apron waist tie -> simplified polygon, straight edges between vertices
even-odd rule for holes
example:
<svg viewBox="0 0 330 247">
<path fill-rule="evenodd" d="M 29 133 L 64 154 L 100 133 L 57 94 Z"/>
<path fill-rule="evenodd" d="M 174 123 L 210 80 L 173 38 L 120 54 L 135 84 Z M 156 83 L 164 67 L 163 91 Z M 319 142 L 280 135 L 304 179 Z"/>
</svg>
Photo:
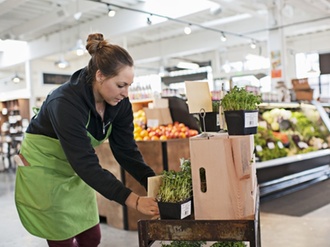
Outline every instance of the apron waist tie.
<svg viewBox="0 0 330 247">
<path fill-rule="evenodd" d="M 16 154 L 18 155 L 14 155 L 14 159 L 15 163 L 19 166 L 30 166 L 30 165 L 27 160 L 26 160 L 22 154 Z"/>
</svg>

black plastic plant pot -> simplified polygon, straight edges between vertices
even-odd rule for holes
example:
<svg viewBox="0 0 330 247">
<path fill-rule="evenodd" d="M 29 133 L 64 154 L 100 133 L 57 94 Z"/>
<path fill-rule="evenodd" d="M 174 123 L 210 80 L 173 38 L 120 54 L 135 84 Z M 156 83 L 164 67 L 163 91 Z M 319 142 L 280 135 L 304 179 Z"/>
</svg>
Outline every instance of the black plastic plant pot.
<svg viewBox="0 0 330 247">
<path fill-rule="evenodd" d="M 231 135 L 246 135 L 255 134 L 257 133 L 258 121 L 258 110 L 253 110 L 247 111 L 243 110 L 240 110 L 236 111 L 224 111 L 225 119 L 227 126 L 228 134 Z"/>
<path fill-rule="evenodd" d="M 219 116 L 219 112 L 206 112 L 205 117 L 205 130 L 204 127 L 204 122 L 202 117 L 200 115 L 199 118 L 201 124 L 201 127 L 203 132 L 216 132 L 220 130 Z"/>
<path fill-rule="evenodd" d="M 163 219 L 183 219 L 191 215 L 192 207 L 192 198 L 190 198 L 184 201 L 175 203 L 167 202 L 158 202 L 158 205 L 160 213 L 160 218 Z"/>
</svg>

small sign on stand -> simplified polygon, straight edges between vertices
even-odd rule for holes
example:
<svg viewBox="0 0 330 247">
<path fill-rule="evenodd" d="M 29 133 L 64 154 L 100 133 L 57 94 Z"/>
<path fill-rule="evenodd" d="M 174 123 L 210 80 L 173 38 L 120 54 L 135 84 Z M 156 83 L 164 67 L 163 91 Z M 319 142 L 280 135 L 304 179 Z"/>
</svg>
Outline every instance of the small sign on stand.
<svg viewBox="0 0 330 247">
<path fill-rule="evenodd" d="M 215 129 L 219 128 L 219 114 L 213 111 L 212 102 L 212 98 L 208 82 L 206 81 L 186 81 L 185 84 L 186 90 L 186 94 L 188 101 L 188 108 L 190 114 L 199 114 L 201 123 L 202 131 L 207 133 L 207 130 L 212 131 L 216 131 Z"/>
<path fill-rule="evenodd" d="M 186 81 L 185 83 L 187 99 L 188 99 L 188 103 L 189 113 L 200 113 L 201 109 L 204 109 L 205 112 L 212 112 L 212 101 L 211 94 L 209 88 L 208 82 L 206 81 Z"/>
</svg>

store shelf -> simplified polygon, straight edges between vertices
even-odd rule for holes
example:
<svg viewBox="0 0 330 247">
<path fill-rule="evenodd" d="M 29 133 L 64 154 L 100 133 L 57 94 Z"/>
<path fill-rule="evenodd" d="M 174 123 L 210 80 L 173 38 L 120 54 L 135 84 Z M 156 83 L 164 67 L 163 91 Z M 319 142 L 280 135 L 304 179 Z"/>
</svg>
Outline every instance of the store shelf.
<svg viewBox="0 0 330 247">
<path fill-rule="evenodd" d="M 321 150 L 304 154 L 294 155 L 295 156 L 284 157 L 257 163 L 257 169 L 261 169 L 266 168 L 278 166 L 295 163 L 312 159 L 316 159 L 317 158 L 330 156 L 330 149 L 324 149 L 326 150 Z M 330 162 L 330 158 L 328 161 Z"/>
<path fill-rule="evenodd" d="M 13 100 L 0 102 L 0 155 L 2 159 L 8 161 L 8 169 L 14 167 L 11 158 L 17 151 L 20 147 L 24 132 L 30 118 L 29 113 L 29 99 L 17 99 Z"/>
<path fill-rule="evenodd" d="M 145 108 L 143 107 L 148 107 L 148 104 L 154 101 L 153 100 L 152 98 L 144 98 L 146 99 L 142 99 L 136 100 L 138 99 L 130 100 L 130 101 L 132 105 L 133 112 L 135 112 L 139 110 Z"/>
</svg>

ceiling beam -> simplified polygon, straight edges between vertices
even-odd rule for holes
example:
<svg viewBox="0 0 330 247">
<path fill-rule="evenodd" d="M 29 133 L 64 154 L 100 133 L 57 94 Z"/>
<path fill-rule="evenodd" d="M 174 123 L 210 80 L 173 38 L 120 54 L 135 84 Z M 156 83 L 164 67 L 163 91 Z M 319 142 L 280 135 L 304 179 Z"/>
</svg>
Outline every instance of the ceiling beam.
<svg viewBox="0 0 330 247">
<path fill-rule="evenodd" d="M 3 2 L 0 5 L 0 15 L 2 15 L 9 12 L 13 9 L 18 7 L 20 5 L 28 1 L 26 0 L 14 0 L 16 1 L 11 0 L 7 0 Z"/>
</svg>

